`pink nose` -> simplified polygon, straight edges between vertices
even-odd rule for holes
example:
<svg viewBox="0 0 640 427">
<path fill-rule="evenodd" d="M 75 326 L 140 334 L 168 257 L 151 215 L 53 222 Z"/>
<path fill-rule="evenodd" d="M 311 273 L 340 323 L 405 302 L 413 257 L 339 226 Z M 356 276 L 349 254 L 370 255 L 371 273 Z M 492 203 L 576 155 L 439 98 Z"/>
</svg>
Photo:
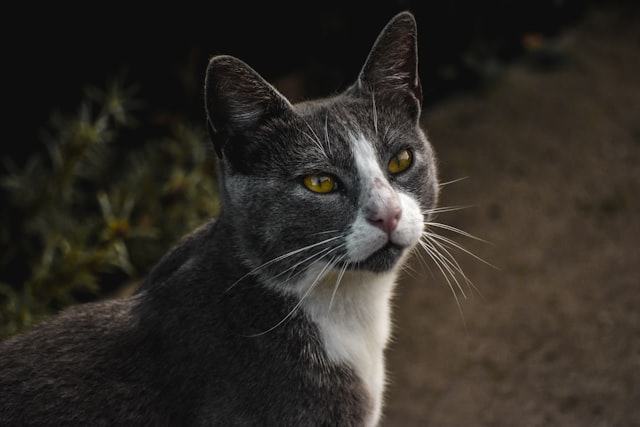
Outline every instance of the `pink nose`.
<svg viewBox="0 0 640 427">
<path fill-rule="evenodd" d="M 381 229 L 385 234 L 389 235 L 396 229 L 401 216 L 402 211 L 400 206 L 397 202 L 392 204 L 383 206 L 373 211 L 368 215 L 367 219 L 369 223 Z"/>
</svg>

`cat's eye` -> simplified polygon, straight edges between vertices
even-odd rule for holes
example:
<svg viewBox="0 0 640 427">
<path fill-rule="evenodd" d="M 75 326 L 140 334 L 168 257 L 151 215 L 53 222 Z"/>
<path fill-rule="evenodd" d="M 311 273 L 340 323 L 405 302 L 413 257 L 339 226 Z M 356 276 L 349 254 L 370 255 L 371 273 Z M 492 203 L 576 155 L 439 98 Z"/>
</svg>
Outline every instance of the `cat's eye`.
<svg viewBox="0 0 640 427">
<path fill-rule="evenodd" d="M 391 174 L 397 174 L 406 170 L 410 167 L 413 161 L 413 157 L 411 151 L 405 149 L 396 153 L 390 160 L 388 164 L 388 169 Z"/>
<path fill-rule="evenodd" d="M 303 180 L 304 185 L 310 190 L 317 193 L 328 193 L 334 191 L 338 189 L 338 183 L 337 179 L 333 176 L 329 174 L 320 173 L 318 174 L 310 174 L 305 176 Z"/>
</svg>

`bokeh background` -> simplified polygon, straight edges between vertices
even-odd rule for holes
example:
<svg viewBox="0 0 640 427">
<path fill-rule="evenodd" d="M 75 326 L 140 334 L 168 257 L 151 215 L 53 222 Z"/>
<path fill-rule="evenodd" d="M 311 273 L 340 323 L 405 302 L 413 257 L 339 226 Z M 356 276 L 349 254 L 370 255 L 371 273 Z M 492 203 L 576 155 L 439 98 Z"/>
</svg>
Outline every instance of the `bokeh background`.
<svg viewBox="0 0 640 427">
<path fill-rule="evenodd" d="M 233 54 L 252 66 L 293 101 L 330 94 L 352 84 L 378 32 L 396 12 L 411 9 L 418 23 L 420 68 L 425 101 L 423 123 L 439 157 L 443 206 L 466 206 L 461 210 L 443 213 L 436 219 L 485 240 L 439 230 L 482 260 L 454 246 L 447 247 L 462 271 L 444 274 L 426 254 L 416 256 L 400 282 L 395 303 L 395 337 L 388 351 L 389 386 L 383 426 L 640 426 L 640 249 L 640 11 L 634 1 L 545 0 L 541 1 L 434 2 L 402 1 L 275 4 L 227 3 L 169 5 L 140 10 L 103 4 L 63 10 L 60 6 L 39 6 L 37 10 L 15 8 L 4 17 L 17 25 L 3 39 L 3 92 L 5 124 L 0 181 L 0 339 L 20 331 L 73 303 L 125 295 L 178 238 L 217 211 L 214 156 L 205 133 L 202 86 L 207 60 L 214 54 Z"/>
<path fill-rule="evenodd" d="M 587 0 L 549 0 L 514 2 L 495 0 L 480 3 L 463 0 L 440 2 L 401 0 L 382 0 L 374 5 L 364 1 L 324 2 L 242 2 L 220 1 L 197 5 L 169 3 L 140 9 L 118 5 L 89 5 L 69 10 L 56 5 L 41 5 L 36 12 L 25 6 L 16 6 L 5 18 L 16 22 L 16 29 L 4 39 L 3 94 L 11 113 L 9 124 L 20 142 L 3 144 L 3 149 L 22 159 L 41 143 L 37 136 L 49 119 L 52 110 L 76 111 L 87 85 L 102 87 L 110 80 L 117 78 L 137 87 L 145 116 L 167 114 L 184 116 L 197 123 L 202 120 L 202 85 L 207 61 L 214 54 L 231 54 L 246 61 L 270 81 L 278 82 L 289 77 L 283 89 L 294 98 L 322 96 L 345 87 L 354 80 L 377 34 L 393 15 L 403 10 L 414 11 L 419 27 L 421 71 L 427 106 L 454 92 L 474 87 L 499 73 L 502 67 L 532 47 L 526 37 L 552 36 L 574 22 L 592 5 L 606 2 Z"/>
</svg>

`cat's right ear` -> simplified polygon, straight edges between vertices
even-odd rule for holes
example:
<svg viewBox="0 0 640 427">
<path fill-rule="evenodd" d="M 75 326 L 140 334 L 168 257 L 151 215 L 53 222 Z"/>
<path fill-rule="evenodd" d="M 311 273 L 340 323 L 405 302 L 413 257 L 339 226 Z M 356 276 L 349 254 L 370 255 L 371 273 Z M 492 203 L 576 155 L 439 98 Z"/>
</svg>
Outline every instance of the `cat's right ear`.
<svg viewBox="0 0 640 427">
<path fill-rule="evenodd" d="M 222 159 L 226 143 L 234 137 L 246 135 L 270 117 L 292 111 L 290 102 L 255 71 L 244 62 L 232 56 L 220 55 L 212 58 L 208 64 L 205 82 L 205 104 L 208 128 L 217 155 Z"/>
</svg>

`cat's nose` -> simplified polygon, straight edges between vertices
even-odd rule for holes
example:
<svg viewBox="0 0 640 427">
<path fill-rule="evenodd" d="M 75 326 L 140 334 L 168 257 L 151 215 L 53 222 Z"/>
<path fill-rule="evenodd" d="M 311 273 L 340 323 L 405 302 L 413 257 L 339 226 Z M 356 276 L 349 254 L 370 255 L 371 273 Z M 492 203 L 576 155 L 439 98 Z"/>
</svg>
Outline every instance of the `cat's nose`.
<svg viewBox="0 0 640 427">
<path fill-rule="evenodd" d="M 369 223 L 379 228 L 389 236 L 397 228 L 402 212 L 400 204 L 395 199 L 394 202 L 374 209 L 370 212 L 367 218 Z"/>
</svg>

